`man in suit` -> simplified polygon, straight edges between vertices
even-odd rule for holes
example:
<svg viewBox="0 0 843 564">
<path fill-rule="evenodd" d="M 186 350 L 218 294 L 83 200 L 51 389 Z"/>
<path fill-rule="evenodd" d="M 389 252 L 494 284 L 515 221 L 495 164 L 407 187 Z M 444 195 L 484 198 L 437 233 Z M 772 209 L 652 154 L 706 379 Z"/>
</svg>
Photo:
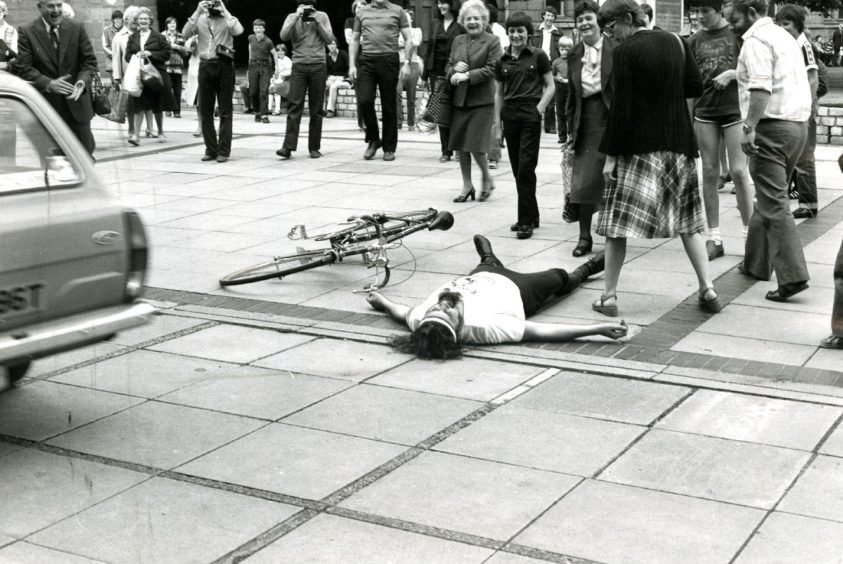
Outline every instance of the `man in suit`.
<svg viewBox="0 0 843 564">
<path fill-rule="evenodd" d="M 19 52 L 16 66 L 21 77 L 31 83 L 40 91 L 59 114 L 90 154 L 95 150 L 95 142 L 90 127 L 90 121 L 94 115 L 90 94 L 90 88 L 93 75 L 97 72 L 97 61 L 93 47 L 82 25 L 63 17 L 62 0 L 38 0 L 37 4 L 41 17 L 28 24 L 21 26 L 19 30 Z"/>
</svg>

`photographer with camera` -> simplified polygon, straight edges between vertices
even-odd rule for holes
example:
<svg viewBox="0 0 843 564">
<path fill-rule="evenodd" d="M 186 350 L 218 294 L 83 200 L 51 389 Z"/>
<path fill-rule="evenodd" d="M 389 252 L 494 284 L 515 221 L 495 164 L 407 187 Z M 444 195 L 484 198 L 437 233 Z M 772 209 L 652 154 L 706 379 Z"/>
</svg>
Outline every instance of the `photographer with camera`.
<svg viewBox="0 0 843 564">
<path fill-rule="evenodd" d="M 308 150 L 311 158 L 318 158 L 322 156 L 320 152 L 325 88 L 327 80 L 326 47 L 335 40 L 327 13 L 316 10 L 316 0 L 298 0 L 298 9 L 286 18 L 280 33 L 281 40 L 292 42 L 293 52 L 285 138 L 282 147 L 275 153 L 286 160 L 297 147 L 301 119 L 304 109 L 304 99 L 307 92 L 310 114 L 308 140 Z"/>
<path fill-rule="evenodd" d="M 188 20 L 182 32 L 186 39 L 194 35 L 198 35 L 198 48 L 200 60 L 198 83 L 198 107 L 205 146 L 205 153 L 201 160 L 210 161 L 225 162 L 229 159 L 232 139 L 233 113 L 232 100 L 235 82 L 233 37 L 243 33 L 244 29 L 239 20 L 229 12 L 222 0 L 202 0 Z M 219 105 L 220 124 L 218 138 L 214 122 L 214 106 Z"/>
</svg>

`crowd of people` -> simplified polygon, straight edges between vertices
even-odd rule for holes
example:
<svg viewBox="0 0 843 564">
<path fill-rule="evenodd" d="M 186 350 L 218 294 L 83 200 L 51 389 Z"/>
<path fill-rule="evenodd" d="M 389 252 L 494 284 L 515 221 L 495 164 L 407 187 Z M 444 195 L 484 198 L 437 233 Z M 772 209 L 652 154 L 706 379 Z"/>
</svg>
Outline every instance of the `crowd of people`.
<svg viewBox="0 0 843 564">
<path fill-rule="evenodd" d="M 505 146 L 516 186 L 515 237 L 528 240 L 541 225 L 535 179 L 542 133 L 553 134 L 571 156 L 568 204 L 579 222 L 579 237 L 571 252 L 576 258 L 593 253 L 594 233 L 605 238 L 605 249 L 572 274 L 556 269 L 527 276 L 504 268 L 483 236 L 475 239 L 482 264 L 468 277 L 437 291 L 424 305 L 408 309 L 375 293 L 370 304 L 406 321 L 415 333 L 399 346 L 425 356 L 452 357 L 463 343 L 570 338 L 580 334 L 625 335 L 625 325 L 605 324 L 586 329 L 552 328 L 523 321 L 551 296 L 568 293 L 589 276 L 605 269 L 604 290 L 591 308 L 612 318 L 620 313 L 617 292 L 629 238 L 680 238 L 697 279 L 699 308 L 715 314 L 724 307 L 710 277 L 708 262 L 726 254 L 719 223 L 720 191 L 728 174 L 743 224 L 744 258 L 738 271 L 757 280 L 778 280 L 765 298 L 780 302 L 808 289 L 809 275 L 795 220 L 819 215 L 814 152 L 823 60 L 838 65 L 843 25 L 835 32 L 830 58 L 805 31 L 806 10 L 794 5 L 779 6 L 771 19 L 768 0 L 689 0 L 688 25 L 677 35 L 655 27 L 652 10 L 634 0 L 578 0 L 574 12 L 574 32 L 567 36 L 556 24 L 558 13 L 549 5 L 536 23 L 524 12 L 511 13 L 501 26 L 496 7 L 481 0 L 438 0 L 423 54 L 423 32 L 414 24 L 414 14 L 387 0 L 356 0 L 345 29 L 349 52 L 339 50 L 328 15 L 317 9 L 317 0 L 298 0 L 298 8 L 284 19 L 277 46 L 266 34 L 266 21 L 254 19 L 248 41 L 248 80 L 241 86 L 248 109 L 263 124 L 287 107 L 285 138 L 276 154 L 286 161 L 297 150 L 300 124 L 308 104 L 308 157 L 321 158 L 322 120 L 335 116 L 339 88 L 355 89 L 359 124 L 367 145 L 362 158 L 394 161 L 405 116 L 403 93 L 407 95 L 406 124 L 414 129 L 416 88 L 420 84 L 446 98 L 450 119 L 439 123 L 440 162 L 459 160 L 463 186 L 453 202 L 486 201 L 496 189 L 491 174 Z M 135 64 L 150 65 L 160 77 L 132 94 L 128 110 L 129 145 L 139 146 L 142 136 L 165 141 L 164 117 L 181 118 L 182 101 L 197 108 L 198 131 L 205 144 L 203 161 L 227 162 L 231 154 L 235 79 L 233 38 L 246 31 L 222 0 L 201 0 L 181 30 L 175 18 L 167 18 L 163 34 L 153 29 L 150 9 L 133 6 L 114 11 L 101 39 L 112 84 L 119 89 Z M 12 69 L 41 90 L 91 154 L 94 150 L 89 90 L 98 65 L 84 28 L 69 17 L 60 0 L 38 0 L 41 18 L 17 29 L 6 22 L 7 5 L 0 0 L 0 66 Z M 823 346 L 843 348 L 840 319 Z M 787 193 L 794 178 L 799 207 L 791 213 Z M 482 312 L 491 303 L 502 309 L 498 317 Z M 479 194 L 472 177 L 473 166 L 481 173 Z M 44 56 L 58 49 L 66 44 L 61 58 Z M 843 280 L 836 292 L 843 302 Z M 380 97 L 380 120 L 374 102 Z"/>
</svg>

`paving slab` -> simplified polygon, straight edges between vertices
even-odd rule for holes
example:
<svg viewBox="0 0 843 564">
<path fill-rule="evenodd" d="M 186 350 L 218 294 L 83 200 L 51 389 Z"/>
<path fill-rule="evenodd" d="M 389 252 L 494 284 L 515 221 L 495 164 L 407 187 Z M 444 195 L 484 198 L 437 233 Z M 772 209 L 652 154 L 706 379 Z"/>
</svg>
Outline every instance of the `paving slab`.
<svg viewBox="0 0 843 564">
<path fill-rule="evenodd" d="M 300 510 L 296 507 L 257 499 L 191 484 L 160 479 L 153 479 L 143 484 L 32 536 L 31 541 L 45 546 L 60 548 L 98 560 L 110 562 L 158 562 L 175 563 L 212 561 Z"/>
<path fill-rule="evenodd" d="M 826 454 L 834 456 L 843 457 L 843 426 L 839 425 L 836 429 L 828 438 L 821 447 L 820 452 Z"/>
<path fill-rule="evenodd" d="M 787 512 L 836 521 L 843 522 L 843 459 L 836 457 L 821 455 L 812 461 L 810 466 L 799 478 L 796 483 L 788 492 L 777 509 Z"/>
<path fill-rule="evenodd" d="M 764 515 L 763 511 L 684 496 L 591 480 L 586 480 L 514 539 L 515 543 L 591 560 L 609 563 L 672 564 L 677 562 L 707 564 L 728 563 Z"/>
<path fill-rule="evenodd" d="M 75 555 L 62 550 L 56 550 L 21 541 L 7 546 L 0 550 L 0 561 L 16 564 L 53 562 L 65 564 L 102 564 L 102 561 L 92 559 L 82 556 Z M 0 546 L 4 545 L 0 539 Z"/>
<path fill-rule="evenodd" d="M 383 564 L 401 562 L 411 562 L 419 564 L 440 564 L 446 562 L 459 562 L 469 564 L 486 562 L 492 550 L 400 530 L 323 514 L 318 516 L 244 561 L 250 564 L 289 562 L 305 564 L 319 564 L 327 562 L 358 562 L 370 564 Z"/>
<path fill-rule="evenodd" d="M 778 502 L 809 459 L 811 453 L 761 445 L 659 430 L 652 430 L 599 476 L 603 480 L 760 508 L 770 509 Z"/>
<path fill-rule="evenodd" d="M 580 481 L 577 477 L 428 451 L 342 502 L 339 506 L 351 509 L 500 540 L 509 538 L 537 517 Z"/>
<path fill-rule="evenodd" d="M 779 512 L 772 512 L 735 561 L 736 564 L 785 564 L 795 562 L 809 562 L 817 564 L 835 564 L 840 562 L 843 558 L 843 524 Z"/>
</svg>

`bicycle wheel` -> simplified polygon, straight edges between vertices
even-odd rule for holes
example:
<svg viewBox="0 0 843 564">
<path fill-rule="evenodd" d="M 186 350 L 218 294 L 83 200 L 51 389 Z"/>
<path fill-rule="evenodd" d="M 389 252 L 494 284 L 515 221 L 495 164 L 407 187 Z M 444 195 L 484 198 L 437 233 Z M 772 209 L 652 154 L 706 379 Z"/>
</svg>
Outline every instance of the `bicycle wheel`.
<svg viewBox="0 0 843 564">
<path fill-rule="evenodd" d="M 237 271 L 222 277 L 219 281 L 222 287 L 246 284 L 275 278 L 282 279 L 288 275 L 335 262 L 337 257 L 331 252 L 326 250 L 304 251 L 297 254 L 277 257 L 272 260 Z"/>
</svg>

